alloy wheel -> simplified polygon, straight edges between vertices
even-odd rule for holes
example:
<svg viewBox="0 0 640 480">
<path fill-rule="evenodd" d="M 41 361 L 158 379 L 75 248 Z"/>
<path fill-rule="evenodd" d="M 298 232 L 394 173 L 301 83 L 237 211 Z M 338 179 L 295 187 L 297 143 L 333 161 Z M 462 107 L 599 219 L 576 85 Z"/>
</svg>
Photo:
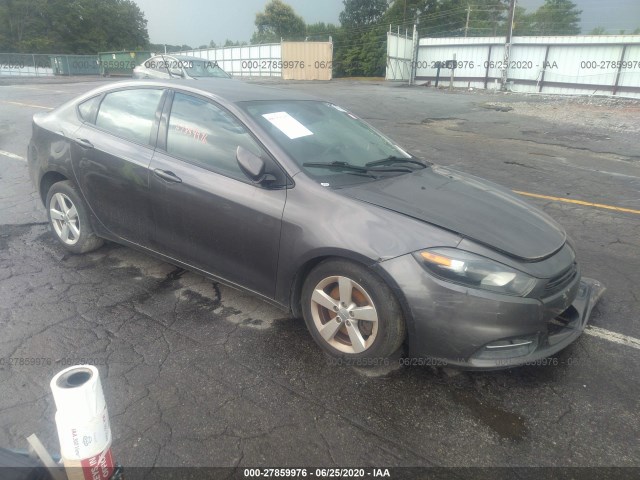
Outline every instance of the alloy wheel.
<svg viewBox="0 0 640 480">
<path fill-rule="evenodd" d="M 76 207 L 67 195 L 60 193 L 55 193 L 51 199 L 50 204 L 49 211 L 52 225 L 56 233 L 62 242 L 68 245 L 74 245 L 78 242 L 80 235 L 80 220 Z"/>
<path fill-rule="evenodd" d="M 363 352 L 369 348 L 375 340 L 378 332 L 378 315 L 377 310 L 370 296 L 363 287 L 348 277 L 342 276 L 331 276 L 325 278 L 318 283 L 314 289 L 311 298 L 311 313 L 315 327 L 325 341 L 334 348 L 344 353 L 356 354 Z"/>
</svg>

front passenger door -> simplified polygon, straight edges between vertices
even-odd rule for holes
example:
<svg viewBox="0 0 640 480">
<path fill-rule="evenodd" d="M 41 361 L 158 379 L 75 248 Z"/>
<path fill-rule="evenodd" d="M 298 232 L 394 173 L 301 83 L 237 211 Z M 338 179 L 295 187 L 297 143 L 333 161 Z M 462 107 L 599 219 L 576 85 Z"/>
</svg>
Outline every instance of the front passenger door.
<svg viewBox="0 0 640 480">
<path fill-rule="evenodd" d="M 241 123 L 221 106 L 198 96 L 175 92 L 166 126 L 160 130 L 167 133 L 155 153 L 151 165 L 150 187 L 156 227 L 155 248 L 162 253 L 271 298 L 274 297 L 282 215 L 286 199 L 286 176 Z M 236 150 L 239 145 L 262 157 L 271 168 L 279 169 L 282 180 L 279 187 L 267 188 L 251 183 L 236 162 Z"/>
</svg>

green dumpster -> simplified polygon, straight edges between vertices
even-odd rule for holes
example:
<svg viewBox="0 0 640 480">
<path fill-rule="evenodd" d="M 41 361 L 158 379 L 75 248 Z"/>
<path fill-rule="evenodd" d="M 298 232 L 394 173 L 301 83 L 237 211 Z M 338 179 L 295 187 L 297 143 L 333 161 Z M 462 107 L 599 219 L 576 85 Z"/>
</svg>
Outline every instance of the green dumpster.
<svg viewBox="0 0 640 480">
<path fill-rule="evenodd" d="M 100 52 L 98 55 L 100 70 L 100 74 L 104 76 L 132 76 L 135 67 L 151 57 L 151 52 L 147 51 L 121 51 L 119 52 Z"/>
<path fill-rule="evenodd" d="M 98 75 L 100 70 L 99 71 L 98 56 L 96 55 L 52 55 L 50 58 L 51 67 L 55 75 Z"/>
</svg>

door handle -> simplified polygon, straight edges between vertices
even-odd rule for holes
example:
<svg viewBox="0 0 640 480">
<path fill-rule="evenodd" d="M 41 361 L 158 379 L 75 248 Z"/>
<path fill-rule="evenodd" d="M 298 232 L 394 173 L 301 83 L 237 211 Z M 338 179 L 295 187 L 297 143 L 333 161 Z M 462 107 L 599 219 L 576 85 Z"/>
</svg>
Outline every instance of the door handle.
<svg viewBox="0 0 640 480">
<path fill-rule="evenodd" d="M 76 138 L 76 140 L 75 140 L 77 144 L 86 149 L 93 149 L 94 147 L 92 143 L 89 140 L 81 138 Z"/>
<path fill-rule="evenodd" d="M 173 173 L 174 172 L 158 169 L 154 169 L 154 174 L 160 178 L 168 182 L 176 183 L 180 183 L 183 181 L 178 176 Z"/>
</svg>

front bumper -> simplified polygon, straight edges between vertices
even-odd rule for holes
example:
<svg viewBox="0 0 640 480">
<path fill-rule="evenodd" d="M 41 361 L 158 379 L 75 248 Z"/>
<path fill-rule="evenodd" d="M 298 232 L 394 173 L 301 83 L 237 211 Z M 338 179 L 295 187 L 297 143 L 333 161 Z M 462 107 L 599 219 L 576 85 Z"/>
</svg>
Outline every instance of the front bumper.
<svg viewBox="0 0 640 480">
<path fill-rule="evenodd" d="M 423 365 L 450 366 L 468 369 L 488 370 L 501 369 L 538 362 L 560 351 L 578 338 L 587 324 L 593 307 L 605 289 L 599 282 L 578 276 L 561 291 L 542 300 L 504 295 L 473 289 L 443 281 L 430 275 L 409 255 L 377 264 L 381 274 L 392 280 L 402 301 L 407 319 L 410 363 Z"/>
</svg>

